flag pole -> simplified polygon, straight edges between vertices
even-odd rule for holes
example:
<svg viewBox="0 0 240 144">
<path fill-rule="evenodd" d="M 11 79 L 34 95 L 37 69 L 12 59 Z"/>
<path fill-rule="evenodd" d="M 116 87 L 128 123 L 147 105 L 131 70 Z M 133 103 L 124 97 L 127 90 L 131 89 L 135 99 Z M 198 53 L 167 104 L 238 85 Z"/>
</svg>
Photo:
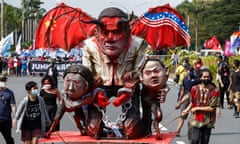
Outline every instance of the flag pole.
<svg viewBox="0 0 240 144">
<path fill-rule="evenodd" d="M 1 39 L 3 39 L 4 27 L 3 29 L 4 25 L 3 22 L 4 22 L 3 18 L 4 20 L 4 0 L 1 0 Z"/>
</svg>

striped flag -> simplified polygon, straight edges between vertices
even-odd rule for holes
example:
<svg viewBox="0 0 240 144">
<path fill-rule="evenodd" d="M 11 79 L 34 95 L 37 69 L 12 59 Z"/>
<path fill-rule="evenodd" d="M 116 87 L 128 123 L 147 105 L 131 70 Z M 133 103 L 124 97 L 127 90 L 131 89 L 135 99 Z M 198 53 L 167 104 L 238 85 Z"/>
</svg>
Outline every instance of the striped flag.
<svg viewBox="0 0 240 144">
<path fill-rule="evenodd" d="M 18 41 L 18 43 L 17 43 L 15 52 L 18 54 L 22 53 L 21 52 L 21 36 L 20 34 Z"/>
<path fill-rule="evenodd" d="M 239 54 L 240 52 L 239 53 L 240 47 L 240 32 L 233 32 L 233 33 L 230 38 L 231 45 L 230 52 L 234 54 Z"/>
<path fill-rule="evenodd" d="M 0 54 L 4 56 L 7 56 L 8 54 L 8 52 L 11 46 L 14 42 L 13 41 L 13 34 L 14 34 L 12 31 L 11 33 L 0 41 Z"/>
<path fill-rule="evenodd" d="M 154 8 L 151 8 L 145 13 L 141 16 L 133 23 L 132 24 L 132 34 L 141 37 L 145 39 L 151 47 L 152 50 L 160 50 L 164 48 L 174 48 L 178 46 L 190 46 L 190 31 L 183 18 L 175 9 L 171 8 L 169 4 L 167 4 L 163 6 L 158 6 Z"/>
</svg>

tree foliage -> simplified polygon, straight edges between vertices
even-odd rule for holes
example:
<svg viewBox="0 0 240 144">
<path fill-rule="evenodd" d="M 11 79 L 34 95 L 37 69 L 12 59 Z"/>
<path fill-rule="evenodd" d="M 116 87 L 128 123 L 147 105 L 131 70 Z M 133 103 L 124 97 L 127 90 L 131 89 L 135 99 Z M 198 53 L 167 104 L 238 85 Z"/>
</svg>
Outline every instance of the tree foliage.
<svg viewBox="0 0 240 144">
<path fill-rule="evenodd" d="M 191 37 L 191 44 L 194 45 L 196 44 L 196 27 L 197 29 L 197 41 L 198 47 L 203 45 L 204 41 L 216 34 L 221 44 L 224 44 L 225 40 L 230 38 L 231 34 L 239 29 L 240 25 L 240 0 L 193 0 L 190 2 L 186 0 L 176 7 L 176 9 L 185 19 L 188 24 L 189 21 L 189 25 Z M 6 4 L 6 2 L 4 6 L 4 33 L 5 35 L 13 31 L 21 32 L 22 26 L 22 20 L 25 20 L 24 26 L 26 27 L 24 32 L 26 37 L 27 31 L 32 24 L 28 27 L 27 21 L 34 21 L 38 22 L 44 14 L 47 11 L 39 6 L 43 3 L 39 0 L 22 0 L 22 9 L 15 8 Z M 31 34 L 29 40 L 33 40 L 32 39 L 33 34 Z"/>
<path fill-rule="evenodd" d="M 238 0 L 211 0 L 213 1 L 207 0 L 194 0 L 190 2 L 186 0 L 185 1 L 176 7 L 177 11 L 181 13 L 183 17 L 187 20 L 188 16 L 190 20 L 189 24 L 191 35 L 192 40 L 191 43 L 195 45 L 196 35 L 196 29 L 195 29 L 197 26 L 198 32 L 197 30 L 198 44 L 200 46 L 202 46 L 205 41 L 206 40 L 214 35 L 216 35 L 222 45 L 224 44 L 225 40 L 230 39 L 231 34 L 236 31 L 238 31 L 238 29 L 240 25 L 240 1 Z"/>
<path fill-rule="evenodd" d="M 4 24 L 3 26 L 4 32 L 3 36 L 0 37 L 4 37 L 10 33 L 14 31 L 17 32 L 21 31 L 21 10 L 13 7 L 9 5 L 5 4 L 4 5 L 4 12 L 3 19 L 4 17 L 3 23 L 4 21 L 3 25 Z"/>
</svg>

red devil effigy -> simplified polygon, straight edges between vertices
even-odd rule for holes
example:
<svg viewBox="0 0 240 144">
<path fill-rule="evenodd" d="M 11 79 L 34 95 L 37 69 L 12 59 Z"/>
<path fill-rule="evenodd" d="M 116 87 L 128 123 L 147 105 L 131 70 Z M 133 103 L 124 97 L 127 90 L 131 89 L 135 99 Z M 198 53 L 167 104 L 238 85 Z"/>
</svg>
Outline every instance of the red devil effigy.
<svg viewBox="0 0 240 144">
<path fill-rule="evenodd" d="M 61 47 L 69 51 L 69 48 L 84 40 L 82 65 L 73 65 L 68 67 L 64 74 L 64 90 L 63 95 L 64 103 L 59 108 L 51 128 L 45 136 L 50 136 L 55 127 L 59 122 L 65 112 L 75 112 L 74 119 L 82 135 L 92 136 L 96 138 L 107 138 L 111 137 L 118 138 L 134 139 L 153 135 L 152 127 L 152 122 L 156 133 L 156 139 L 161 139 L 159 124 L 162 119 L 162 111 L 160 105 L 164 102 L 169 89 L 167 85 L 168 71 L 164 64 L 158 58 L 145 55 L 146 48 L 150 45 L 152 49 L 161 49 L 164 47 L 173 47 L 181 45 L 189 45 L 190 38 L 187 27 L 183 23 L 183 18 L 168 6 L 159 7 L 152 9 L 147 13 L 135 21 L 133 21 L 133 15 L 128 15 L 118 8 L 112 7 L 104 9 L 100 14 L 97 19 L 93 19 L 85 13 L 78 9 L 73 9 L 61 3 L 60 5 L 46 15 L 42 21 L 46 21 L 49 17 L 51 19 L 47 28 L 40 28 L 44 26 L 40 21 L 36 35 L 36 47 Z M 121 107 L 121 111 L 117 120 L 114 122 L 108 119 L 106 112 L 106 108 L 111 103 L 116 107 Z M 72 22 L 76 31 L 73 36 L 69 36 L 69 33 L 73 32 L 70 22 Z M 58 34 L 62 29 L 66 37 L 56 35 L 56 31 Z M 70 21 L 63 20 L 66 15 L 71 15 Z M 57 22 L 62 22 L 62 28 L 58 28 Z M 166 13 L 161 11 L 165 9 L 169 10 Z M 113 101 L 109 101 L 111 97 L 114 97 Z M 153 113 L 154 119 L 150 118 Z M 163 21 L 160 19 L 168 17 Z M 151 34 L 154 31 L 155 36 Z M 58 16 L 54 15 L 58 12 Z M 160 26 L 156 26 L 159 22 Z M 170 24 L 174 24 L 172 28 Z"/>
</svg>

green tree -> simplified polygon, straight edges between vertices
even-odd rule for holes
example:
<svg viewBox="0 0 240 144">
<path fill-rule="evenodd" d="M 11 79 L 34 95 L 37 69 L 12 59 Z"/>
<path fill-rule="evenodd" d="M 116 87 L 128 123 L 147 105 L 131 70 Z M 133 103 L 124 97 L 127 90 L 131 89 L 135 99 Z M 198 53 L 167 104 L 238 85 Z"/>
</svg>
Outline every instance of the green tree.
<svg viewBox="0 0 240 144">
<path fill-rule="evenodd" d="M 187 0 L 185 0 L 182 4 L 178 5 L 176 9 L 183 15 L 186 20 L 189 15 L 190 19 L 189 25 L 191 34 L 191 41 L 192 45 L 197 43 L 198 47 L 202 48 L 201 47 L 205 41 L 206 40 L 214 35 L 216 35 L 218 38 L 221 44 L 224 44 L 225 40 L 230 38 L 230 36 L 234 31 L 238 31 L 238 28 L 240 24 L 240 1 L 238 0 L 192 0 L 194 1 L 190 2 Z M 196 36 L 198 40 L 197 41 L 196 43 Z M 197 26 L 197 31 L 196 29 Z"/>
<path fill-rule="evenodd" d="M 4 4 L 4 9 L 3 14 L 4 12 L 3 19 L 4 17 L 3 23 L 4 21 L 3 26 L 3 32 L 4 30 L 3 36 L 0 37 L 4 37 L 10 33 L 14 31 L 14 32 L 18 33 L 21 29 L 21 10 L 13 7 L 5 3 Z"/>
<path fill-rule="evenodd" d="M 36 27 L 38 22 L 46 11 L 46 10 L 40 7 L 40 6 L 44 3 L 39 0 L 23 0 L 22 3 L 22 26 L 23 40 L 26 41 L 32 41 L 34 39 Z"/>
</svg>

